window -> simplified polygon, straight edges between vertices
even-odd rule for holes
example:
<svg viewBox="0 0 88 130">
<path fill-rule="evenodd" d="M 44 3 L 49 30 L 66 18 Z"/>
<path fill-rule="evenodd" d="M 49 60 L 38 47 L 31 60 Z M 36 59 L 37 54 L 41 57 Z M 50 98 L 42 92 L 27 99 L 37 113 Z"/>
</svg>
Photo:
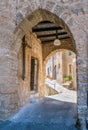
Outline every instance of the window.
<svg viewBox="0 0 88 130">
<path fill-rule="evenodd" d="M 72 73 L 72 66 L 73 65 L 69 64 L 69 74 L 71 77 Z"/>
<path fill-rule="evenodd" d="M 70 56 L 74 55 L 73 54 L 70 50 L 69 55 Z"/>
<path fill-rule="evenodd" d="M 58 64 L 58 68 L 60 69 L 60 64 Z"/>
<path fill-rule="evenodd" d="M 47 70 L 49 76 L 49 67 Z"/>
</svg>

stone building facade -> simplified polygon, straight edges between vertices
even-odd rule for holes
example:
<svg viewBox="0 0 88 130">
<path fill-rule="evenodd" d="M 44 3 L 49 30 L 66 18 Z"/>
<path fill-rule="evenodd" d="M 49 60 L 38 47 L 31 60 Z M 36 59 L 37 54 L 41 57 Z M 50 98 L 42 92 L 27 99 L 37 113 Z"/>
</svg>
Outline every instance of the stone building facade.
<svg viewBox="0 0 88 130">
<path fill-rule="evenodd" d="M 22 74 L 23 76 L 22 72 L 23 74 L 22 68 L 23 70 L 23 55 L 22 53 L 23 51 L 21 46 L 18 57 L 19 61 L 18 75 L 19 85 L 18 90 L 19 100 L 20 98 L 19 103 L 19 107 L 23 106 L 24 105 L 29 102 L 30 98 L 29 94 L 30 96 L 31 86 L 30 88 L 31 84 L 31 66 L 33 66 L 33 62 L 31 65 L 31 59 L 34 58 L 38 60 L 38 82 L 37 87 L 38 85 L 38 91 L 40 95 L 41 96 L 43 92 L 41 91 L 43 91 L 42 86 L 42 50 L 41 41 L 37 39 L 36 35 L 35 34 L 27 33 L 26 35 L 26 39 L 25 39 L 28 46 L 29 44 L 29 47 L 26 46 L 25 49 L 25 76 L 23 81 Z"/>
<path fill-rule="evenodd" d="M 58 49 L 68 49 L 76 53 L 77 57 L 77 94 L 78 108 L 77 106 L 78 113 L 78 117 L 80 121 L 81 125 L 81 129 L 86 129 L 86 122 L 88 115 L 88 99 L 87 101 L 88 93 L 88 1 L 86 0 L 8 0 L 10 1 L 5 0 L 4 1 L 0 1 L 0 118 L 8 118 L 14 113 L 16 113 L 20 106 L 22 106 L 28 102 L 29 100 L 28 96 L 29 92 L 28 93 L 29 88 L 25 88 L 25 84 L 28 84 L 26 77 L 24 81 L 20 78 L 22 77 L 20 67 L 21 61 L 20 56 L 21 58 L 21 50 L 23 39 L 23 37 L 27 35 L 28 32 L 32 33 L 32 28 L 37 24 L 42 21 L 47 20 L 52 22 L 58 25 L 62 26 L 63 29 L 67 31 L 71 38 L 71 42 L 70 40 L 66 40 L 62 42 L 63 44 L 59 47 L 51 46 L 50 44 L 42 45 L 42 46 L 37 43 L 38 45 L 35 50 L 30 51 L 30 50 L 27 52 L 32 53 L 25 56 L 28 56 L 26 60 L 29 59 L 33 52 L 33 56 L 35 56 L 35 54 L 38 59 L 41 59 L 40 68 L 40 74 L 39 78 L 42 78 L 41 83 L 39 83 L 40 88 L 40 95 L 44 95 L 43 91 L 44 87 L 44 76 L 45 64 L 46 60 L 53 52 L 54 51 Z M 36 51 L 38 49 L 42 48 L 42 50 L 37 52 Z M 26 76 L 28 75 L 26 72 Z M 22 92 L 23 90 L 24 89 L 24 92 Z M 40 53 L 42 52 L 42 55 Z M 24 79 L 24 75 L 23 78 Z"/>
<path fill-rule="evenodd" d="M 51 79 L 51 80 L 55 80 L 59 83 L 63 85 L 66 85 L 63 83 L 66 83 L 65 78 L 67 76 L 68 76 L 72 77 L 72 81 L 68 81 L 69 86 L 68 84 L 68 86 L 75 90 L 77 89 L 77 84 L 76 79 L 77 81 L 76 76 L 76 56 L 73 52 L 66 50 L 59 50 L 59 52 L 56 52 L 54 55 L 53 54 L 47 62 L 46 67 L 46 79 L 47 77 Z"/>
</svg>

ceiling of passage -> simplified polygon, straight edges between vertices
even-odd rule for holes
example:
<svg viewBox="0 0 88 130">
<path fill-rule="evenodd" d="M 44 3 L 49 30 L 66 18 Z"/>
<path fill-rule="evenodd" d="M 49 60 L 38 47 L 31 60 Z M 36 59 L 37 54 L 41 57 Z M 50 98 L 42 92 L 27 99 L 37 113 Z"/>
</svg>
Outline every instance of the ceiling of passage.
<svg viewBox="0 0 88 130">
<path fill-rule="evenodd" d="M 32 28 L 33 33 L 36 33 L 38 39 L 39 38 L 41 40 L 42 44 L 48 43 L 52 42 L 57 38 L 62 41 L 63 40 L 70 39 L 70 37 L 68 33 L 60 26 L 57 25 L 49 21 L 44 21 L 37 24 L 37 25 Z"/>
</svg>

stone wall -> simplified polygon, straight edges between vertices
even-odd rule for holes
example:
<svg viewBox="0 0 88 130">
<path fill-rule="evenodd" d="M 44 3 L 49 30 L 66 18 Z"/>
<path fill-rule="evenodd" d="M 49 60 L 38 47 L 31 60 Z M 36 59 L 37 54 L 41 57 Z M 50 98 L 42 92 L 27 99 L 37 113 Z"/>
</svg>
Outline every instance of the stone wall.
<svg viewBox="0 0 88 130">
<path fill-rule="evenodd" d="M 63 61 L 63 77 L 71 75 L 70 76 L 72 76 L 72 80 L 73 78 L 72 83 L 71 88 L 72 86 L 72 88 L 77 90 L 77 79 L 76 66 L 76 54 L 70 51 L 65 51 L 67 50 L 63 51 L 63 59 L 62 57 Z M 69 72 L 69 68 L 70 70 L 69 65 L 71 65 L 71 74 Z M 69 52 L 73 53 L 71 54 L 73 55 L 69 55 Z M 75 61 L 74 62 L 74 60 L 75 60 Z"/>
<path fill-rule="evenodd" d="M 19 0 L 18 5 L 15 0 L 5 0 L 0 2 L 0 112 L 0 118 L 4 117 L 6 112 L 7 113 L 12 113 L 17 109 L 15 108 L 10 108 L 9 102 L 11 102 L 12 98 L 15 97 L 13 103 L 12 101 L 11 105 L 16 106 L 18 106 L 18 85 L 19 85 L 17 73 L 18 67 L 18 61 L 19 61 L 17 56 L 20 48 L 21 46 L 21 40 L 24 35 L 29 31 L 31 31 L 32 27 L 42 20 L 49 20 L 62 26 L 70 33 L 71 36 L 71 33 L 73 38 L 72 40 L 75 44 L 73 45 L 74 49 L 76 46 L 77 58 L 77 69 L 78 89 L 78 114 L 81 119 L 81 117 L 85 118 L 88 114 L 87 107 L 87 100 L 88 80 L 88 73 L 87 75 L 88 69 L 87 65 L 88 61 L 88 10 L 88 1 L 86 0 L 55 0 L 29 0 Z M 9 98 L 10 95 L 12 97 L 8 99 L 4 97 L 6 97 L 6 92 Z M 8 102 L 8 105 L 6 105 L 6 102 Z M 42 9 L 44 10 L 40 11 L 38 11 Z M 17 25 L 20 24 L 19 26 Z"/>
<path fill-rule="evenodd" d="M 26 43 L 32 48 L 30 48 L 26 46 L 25 57 L 25 78 L 23 81 L 22 76 L 22 68 L 23 70 L 22 62 L 23 64 L 22 59 L 23 55 L 22 52 L 22 48 L 20 48 L 19 57 L 19 65 L 18 72 L 19 84 L 18 88 L 19 102 L 19 106 L 22 106 L 29 102 L 30 98 L 30 83 L 31 67 L 31 58 L 33 57 L 37 59 L 39 63 L 38 66 L 38 91 L 40 96 L 42 96 L 43 92 L 41 91 L 43 91 L 42 86 L 42 50 L 41 43 L 37 38 L 35 34 L 27 33 L 25 37 L 26 37 Z"/>
<path fill-rule="evenodd" d="M 50 86 L 49 86 L 46 84 L 45 96 L 48 96 L 58 94 L 59 92 L 54 89 Z"/>
</svg>

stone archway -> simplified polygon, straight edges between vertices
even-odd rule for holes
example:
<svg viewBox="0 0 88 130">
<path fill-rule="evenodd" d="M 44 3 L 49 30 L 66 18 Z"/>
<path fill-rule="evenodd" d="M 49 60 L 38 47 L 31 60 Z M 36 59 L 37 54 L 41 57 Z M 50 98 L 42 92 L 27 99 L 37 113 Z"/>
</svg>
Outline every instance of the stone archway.
<svg viewBox="0 0 88 130">
<path fill-rule="evenodd" d="M 62 19 L 58 17 L 59 16 L 43 9 L 37 9 L 39 10 L 35 10 L 32 14 L 27 16 L 19 25 L 16 29 L 15 32 L 15 39 L 20 39 L 17 41 L 20 41 L 27 32 L 32 32 L 32 28 L 40 22 L 43 21 L 49 21 L 55 23 L 57 26 L 59 24 L 62 28 L 66 30 L 70 36 L 72 41 L 72 46 L 74 47 L 72 47 L 74 52 L 76 52 L 76 46 L 71 32 L 69 28 Z M 19 51 L 19 47 L 18 45 L 18 50 L 17 47 L 15 48 Z"/>
<path fill-rule="evenodd" d="M 63 20 L 57 17 L 58 15 L 56 11 L 56 15 L 50 12 L 43 9 L 39 9 L 35 11 L 32 14 L 27 16 L 20 24 L 15 31 L 15 34 L 16 40 L 17 38 L 20 43 L 18 47 L 17 48 L 18 41 L 16 45 L 15 43 L 15 49 L 18 53 L 19 49 L 21 42 L 20 42 L 23 36 L 28 32 L 32 32 L 32 27 L 33 27 L 40 22 L 46 20 L 53 22 L 58 25 L 59 24 L 61 26 L 68 32 L 72 39 L 72 47 L 74 52 L 77 53 L 77 65 L 78 65 L 77 69 L 78 85 L 78 111 L 79 117 L 85 118 L 85 115 L 87 111 L 86 112 L 87 108 L 87 96 L 86 92 L 87 88 L 87 81 L 86 79 L 84 84 L 84 81 L 81 79 L 84 77 L 82 73 L 82 69 L 80 70 L 80 62 L 81 60 L 85 67 L 86 61 L 84 63 L 83 59 L 84 55 L 83 57 L 81 57 L 82 53 L 80 49 L 78 48 L 81 46 L 79 42 L 78 43 L 78 38 L 76 36 L 78 35 L 76 31 L 76 34 L 75 31 L 73 27 L 72 28 L 70 24 L 67 24 L 70 26 L 68 27 Z M 75 43 L 72 35 L 72 34 L 73 33 L 75 38 Z M 85 90 L 84 90 L 82 86 L 85 86 Z M 87 56 L 85 52 L 84 56 L 85 54 L 85 57 Z M 85 91 L 85 94 L 82 93 Z M 86 73 L 85 78 L 87 75 Z M 69 29 L 70 27 L 71 31 Z M 49 54 L 48 52 L 47 56 Z M 80 75 L 81 73 L 81 77 Z M 71 32 L 72 30 L 72 33 Z M 82 65 L 81 67 L 82 68 Z M 86 71 L 86 68 L 85 69 Z M 82 96 L 83 95 L 85 96 Z M 82 101 L 84 102 L 81 102 Z"/>
<path fill-rule="evenodd" d="M 21 41 L 18 47 L 18 44 L 17 46 L 18 42 L 17 43 L 15 46 L 15 51 L 16 49 L 18 53 L 20 46 L 20 45 L 22 41 L 21 40 L 25 34 L 26 35 L 28 32 L 32 32 L 32 28 L 40 22 L 43 21 L 47 20 L 52 22 L 56 24 L 57 25 L 59 25 L 68 32 L 71 38 L 71 40 L 69 41 L 68 40 L 64 43 L 63 41 L 63 46 L 59 47 L 54 47 L 56 46 L 52 45 L 52 48 L 50 44 L 47 44 L 41 47 L 44 49 L 42 49 L 43 53 L 42 52 L 43 57 L 43 61 L 45 59 L 47 55 L 48 55 L 53 51 L 57 50 L 57 48 L 60 49 L 67 49 L 71 50 L 76 53 L 77 53 L 76 50 L 76 45 L 73 38 L 72 34 L 69 28 L 62 19 L 58 18 L 59 17 L 54 14 L 48 11 L 41 9 L 37 9 L 39 10 L 34 11 L 32 14 L 27 16 L 20 24 L 16 29 L 15 32 L 15 38 L 19 41 Z M 46 48 L 50 48 L 47 50 L 47 54 L 46 52 Z M 70 45 L 69 47 L 68 42 Z M 41 85 L 44 85 L 44 81 L 43 84 Z"/>
<path fill-rule="evenodd" d="M 59 52 L 63 51 L 67 51 L 65 50 L 70 51 L 72 50 L 64 49 L 57 49 L 53 51 L 50 52 L 52 53 L 50 53 L 46 56 L 44 60 L 45 64 L 46 64 L 46 63 L 52 55 L 53 55 L 59 51 Z M 73 52 L 75 55 L 77 54 Z"/>
<path fill-rule="evenodd" d="M 54 14 L 48 11 L 41 9 L 37 9 L 39 10 L 34 11 L 31 15 L 27 16 L 20 24 L 15 31 L 15 35 L 16 39 L 18 39 L 19 42 L 25 34 L 29 31 L 31 32 L 32 31 L 32 27 L 33 27 L 38 23 L 44 20 L 48 20 L 57 24 L 58 24 L 64 28 L 69 34 L 71 36 L 73 45 L 72 46 L 74 47 L 72 47 L 74 52 L 77 53 L 77 60 L 77 65 L 81 66 L 78 64 L 80 64 L 80 60 L 79 61 L 78 59 L 80 59 L 79 57 L 80 52 L 77 51 L 76 47 L 76 45 L 78 49 L 77 41 L 79 40 L 75 41 L 75 43 L 71 32 L 69 29 L 70 27 L 70 25 L 68 29 L 68 27 L 64 22 L 63 20 L 59 18 Z M 80 93 L 79 95 L 80 91 L 81 91 L 81 95 L 83 91 L 81 90 L 83 89 L 80 90 L 80 86 L 82 87 L 82 84 L 81 85 L 80 82 L 83 83 L 81 81 L 81 77 L 79 75 L 80 73 L 79 68 L 77 72 L 78 74 L 77 78 L 78 76 L 78 107 L 79 115 L 82 114 L 81 111 L 80 113 L 80 109 L 84 108 L 83 109 L 83 112 L 84 113 L 86 113 L 87 107 L 85 104 L 84 106 L 82 102 L 81 104 Z M 18 53 L 21 42 L 20 43 L 18 47 L 17 46 L 18 42 L 17 41 L 15 45 L 15 49 Z M 84 105 L 87 101 L 87 97 L 86 99 Z M 73 31 L 75 32 L 74 29 Z M 82 115 L 86 115 L 84 114 Z"/>
<path fill-rule="evenodd" d="M 7 37 L 6 38 L 2 37 L 3 39 L 1 43 L 5 43 L 1 45 L 1 59 L 4 54 L 5 61 L 8 67 L 6 71 L 7 72 L 5 79 L 6 82 L 3 83 L 3 81 L 1 77 L 2 82 L 1 87 L 1 97 L 2 97 L 1 106 L 3 106 L 1 115 L 6 115 L 6 117 L 7 117 L 16 110 L 17 110 L 18 104 L 18 87 L 19 85 L 17 73 L 18 67 L 18 58 L 17 56 L 19 52 L 21 45 L 23 36 L 28 32 L 32 32 L 32 27 L 36 25 L 39 22 L 45 20 L 49 20 L 57 24 L 59 23 L 69 34 L 72 38 L 73 47 L 71 48 L 74 48 L 74 52 L 77 51 L 77 60 L 78 68 L 77 66 L 78 72 L 78 107 L 79 117 L 85 119 L 87 114 L 88 114 L 87 109 L 87 92 L 88 88 L 87 87 L 88 83 L 87 78 L 87 46 L 88 48 L 87 43 L 88 39 L 86 31 L 87 19 L 87 13 L 86 4 L 80 2 L 79 6 L 78 3 L 74 2 L 73 7 L 72 4 L 70 9 L 70 1 L 57 2 L 45 1 L 39 2 L 39 3 L 34 0 L 33 2 L 25 3 L 28 4 L 25 8 L 20 8 L 20 10 L 16 15 L 20 23 L 18 27 L 16 29 L 15 20 L 14 9 L 12 12 L 8 11 L 10 15 L 11 16 L 5 17 L 8 24 L 4 23 L 5 33 Z M 11 101 L 12 105 L 11 108 L 7 105 L 6 101 L 7 95 L 4 94 L 8 94 L 8 105 Z M 7 27 L 9 28 L 6 31 L 6 25 L 12 25 Z M 10 33 L 8 37 L 8 31 L 11 31 L 11 35 Z M 24 15 L 25 19 L 20 12 L 21 11 Z M 6 110 L 7 111 L 3 112 L 3 107 L 5 111 Z M 5 44 L 8 43 L 11 42 L 11 44 Z M 8 80 L 9 84 L 6 84 Z M 15 40 L 14 37 L 14 32 L 15 34 Z M 4 69 L 2 66 L 1 69 L 2 67 L 4 71 Z M 3 21 L 4 20 L 0 21 L 3 22 Z M 15 30 L 15 32 L 12 31 Z M 0 61 L 3 62 L 3 61 L 4 60 Z M 20 7 L 22 6 L 21 4 Z M 12 15 L 12 20 L 11 18 Z M 9 80 L 8 78 L 9 75 Z"/>
</svg>

